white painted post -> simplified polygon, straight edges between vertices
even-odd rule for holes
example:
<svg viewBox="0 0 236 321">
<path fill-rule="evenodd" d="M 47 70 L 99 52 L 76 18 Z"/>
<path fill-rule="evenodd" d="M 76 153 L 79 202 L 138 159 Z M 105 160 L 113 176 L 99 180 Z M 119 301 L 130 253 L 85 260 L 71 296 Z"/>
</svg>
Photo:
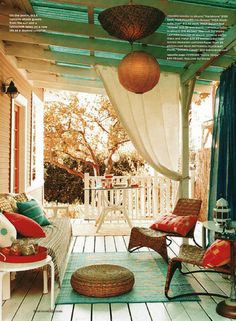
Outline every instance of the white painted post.
<svg viewBox="0 0 236 321">
<path fill-rule="evenodd" d="M 195 177 L 196 171 L 197 170 L 193 169 L 190 171 L 190 183 L 189 181 L 190 187 L 190 197 L 193 198 L 194 198 L 194 194 L 195 182 Z"/>
<path fill-rule="evenodd" d="M 85 173 L 84 176 L 84 189 L 85 187 L 84 194 L 84 208 L 85 218 L 87 214 L 88 216 L 89 208 L 89 192 L 90 194 L 89 187 L 89 173 Z"/>
<path fill-rule="evenodd" d="M 157 211 L 157 188 L 156 179 L 157 179 L 155 175 L 153 178 L 152 176 L 152 201 L 153 217 L 156 217 Z"/>
<path fill-rule="evenodd" d="M 182 173 L 183 177 L 186 177 L 182 182 L 181 185 L 182 185 L 181 192 L 181 197 L 185 197 L 188 198 L 189 196 L 189 181 L 187 177 L 190 175 L 189 174 L 189 128 L 188 117 L 188 113 L 184 112 L 183 107 L 182 108 Z"/>
</svg>

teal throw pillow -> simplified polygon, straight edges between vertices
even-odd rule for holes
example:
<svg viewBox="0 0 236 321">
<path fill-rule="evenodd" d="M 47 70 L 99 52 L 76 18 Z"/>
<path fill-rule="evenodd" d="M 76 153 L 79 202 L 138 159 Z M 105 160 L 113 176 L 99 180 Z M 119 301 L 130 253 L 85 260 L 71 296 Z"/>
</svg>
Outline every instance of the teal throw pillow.
<svg viewBox="0 0 236 321">
<path fill-rule="evenodd" d="M 17 202 L 17 205 L 19 213 L 28 217 L 32 219 L 38 223 L 39 225 L 43 226 L 51 224 L 47 218 L 44 214 L 42 207 L 39 205 L 37 201 L 32 199 L 32 200 L 25 202 Z"/>
</svg>

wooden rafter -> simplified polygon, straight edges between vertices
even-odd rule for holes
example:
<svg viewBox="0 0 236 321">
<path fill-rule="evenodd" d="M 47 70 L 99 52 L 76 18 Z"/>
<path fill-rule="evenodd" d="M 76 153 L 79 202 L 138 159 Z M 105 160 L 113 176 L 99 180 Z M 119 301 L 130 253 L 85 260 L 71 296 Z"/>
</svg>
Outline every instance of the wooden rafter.
<svg viewBox="0 0 236 321">
<path fill-rule="evenodd" d="M 222 47 L 222 51 L 217 55 L 213 57 L 207 61 L 201 61 L 194 64 L 186 71 L 182 74 L 181 79 L 182 82 L 184 83 L 195 76 L 195 75 L 200 76 L 201 73 L 210 66 L 213 62 L 218 60 L 218 59 L 226 54 L 230 49 L 235 47 L 236 45 L 236 37 L 235 39 L 236 31 L 236 26 L 234 26 L 228 31 L 226 36 L 224 40 L 224 43 Z"/>
<path fill-rule="evenodd" d="M 220 15 L 228 15 L 229 19 L 227 20 L 229 25 L 234 24 L 236 19 L 235 16 L 235 12 L 227 8 L 220 7 L 214 6 L 214 0 L 212 6 L 208 5 L 190 3 L 172 0 L 171 2 L 164 0 L 145 0 L 145 5 L 155 7 L 163 11 L 167 15 L 180 15 L 192 13 L 197 14 L 201 14 L 204 12 L 205 15 L 213 15 L 211 14 Z M 104 8 L 116 6 L 121 5 L 125 5 L 129 2 L 126 0 L 98 0 L 94 1 L 90 0 L 54 0 L 54 2 L 64 4 L 70 4 L 86 6 L 92 6 L 98 8 Z M 135 0 L 135 4 L 144 4 L 144 0 Z"/>
<path fill-rule="evenodd" d="M 117 66 L 124 55 L 130 52 L 131 48 L 129 43 L 111 37 L 100 25 L 94 24 L 94 16 L 98 9 L 127 4 L 128 0 L 59 0 L 45 1 L 40 4 L 44 9 L 50 6 L 52 2 L 63 5 L 70 4 L 87 7 L 88 20 L 86 24 L 83 17 L 83 22 L 79 22 L 67 20 L 60 21 L 60 17 L 46 18 L 42 17 L 41 25 L 47 26 L 47 33 L 16 33 L 8 31 L 9 21 L 9 13 L 34 13 L 30 0 L 4 0 L 0 4 L 0 40 L 4 46 L 5 54 L 15 56 L 18 68 L 28 70 L 28 78 L 36 85 L 46 85 L 71 88 L 81 87 L 88 88 L 90 84 L 97 90 L 104 90 L 101 85 L 95 72 L 92 68 L 81 68 L 80 65 L 92 66 L 97 64 Z M 236 9 L 229 5 L 225 7 L 213 3 L 203 4 L 173 0 L 145 0 L 145 5 L 156 7 L 164 11 L 166 15 L 188 15 L 193 13 L 197 15 L 228 15 L 227 24 L 230 28 L 225 39 L 223 50 L 207 61 L 187 62 L 183 60 L 173 61 L 167 61 L 166 31 L 153 33 L 152 35 L 137 42 L 133 46 L 133 50 L 144 50 L 157 58 L 161 66 L 162 71 L 175 72 L 181 74 L 181 81 L 185 82 L 197 75 L 201 75 L 201 79 L 212 80 L 218 80 L 222 69 L 218 68 L 207 68 L 212 66 L 225 68 L 235 61 L 236 55 L 235 48 L 236 20 Z M 135 0 L 135 4 L 144 4 L 143 0 Z M 64 49 L 57 48 L 53 49 L 52 46 L 64 47 Z M 79 80 L 77 76 L 84 78 Z M 165 30 L 165 27 L 160 29 Z"/>
</svg>

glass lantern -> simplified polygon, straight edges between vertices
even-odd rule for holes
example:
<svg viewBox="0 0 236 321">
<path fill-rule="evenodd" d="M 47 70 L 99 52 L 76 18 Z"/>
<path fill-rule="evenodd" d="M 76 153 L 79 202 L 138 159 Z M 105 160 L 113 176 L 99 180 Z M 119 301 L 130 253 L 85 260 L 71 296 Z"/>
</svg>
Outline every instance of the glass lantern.
<svg viewBox="0 0 236 321">
<path fill-rule="evenodd" d="M 220 198 L 216 203 L 216 207 L 213 209 L 214 219 L 215 222 L 220 225 L 224 225 L 226 222 L 231 220 L 230 214 L 230 210 L 231 210 L 228 206 L 228 202 L 224 198 Z"/>
</svg>

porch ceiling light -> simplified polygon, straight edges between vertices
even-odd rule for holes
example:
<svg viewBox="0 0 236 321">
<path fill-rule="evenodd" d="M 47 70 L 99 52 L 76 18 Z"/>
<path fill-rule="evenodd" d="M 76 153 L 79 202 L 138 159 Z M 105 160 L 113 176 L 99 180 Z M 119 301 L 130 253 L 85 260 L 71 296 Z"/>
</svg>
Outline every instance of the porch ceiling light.
<svg viewBox="0 0 236 321">
<path fill-rule="evenodd" d="M 2 86 L 2 92 L 6 93 L 10 98 L 16 98 L 18 96 L 19 92 L 13 81 L 11 80 L 9 84 L 7 84 L 3 83 Z"/>
<path fill-rule="evenodd" d="M 135 5 L 131 3 L 127 5 L 123 5 L 109 8 L 103 11 L 99 14 L 98 19 L 105 30 L 112 36 L 125 40 L 129 41 L 131 43 L 137 40 L 145 37 L 153 33 L 163 22 L 165 18 L 165 14 L 160 10 L 156 8 L 148 6 L 142 5 Z"/>
<path fill-rule="evenodd" d="M 135 5 L 131 3 L 127 5 L 118 6 L 109 8 L 103 11 L 99 14 L 98 19 L 105 30 L 112 36 L 128 41 L 132 44 L 136 40 L 146 37 L 153 33 L 163 22 L 165 18 L 165 14 L 157 8 L 141 5 Z M 160 68 L 154 56 L 142 51 L 133 51 L 125 56 L 118 66 L 118 74 L 120 83 L 126 90 L 140 94 L 144 93 L 150 90 L 158 83 L 160 76 Z"/>
<path fill-rule="evenodd" d="M 160 67 L 156 59 L 151 55 L 145 52 L 141 51 L 133 51 L 127 55 L 123 58 L 118 67 L 118 74 L 119 80 L 122 86 L 129 91 L 133 92 L 137 94 L 142 94 L 153 89 L 158 82 L 160 77 Z"/>
</svg>

